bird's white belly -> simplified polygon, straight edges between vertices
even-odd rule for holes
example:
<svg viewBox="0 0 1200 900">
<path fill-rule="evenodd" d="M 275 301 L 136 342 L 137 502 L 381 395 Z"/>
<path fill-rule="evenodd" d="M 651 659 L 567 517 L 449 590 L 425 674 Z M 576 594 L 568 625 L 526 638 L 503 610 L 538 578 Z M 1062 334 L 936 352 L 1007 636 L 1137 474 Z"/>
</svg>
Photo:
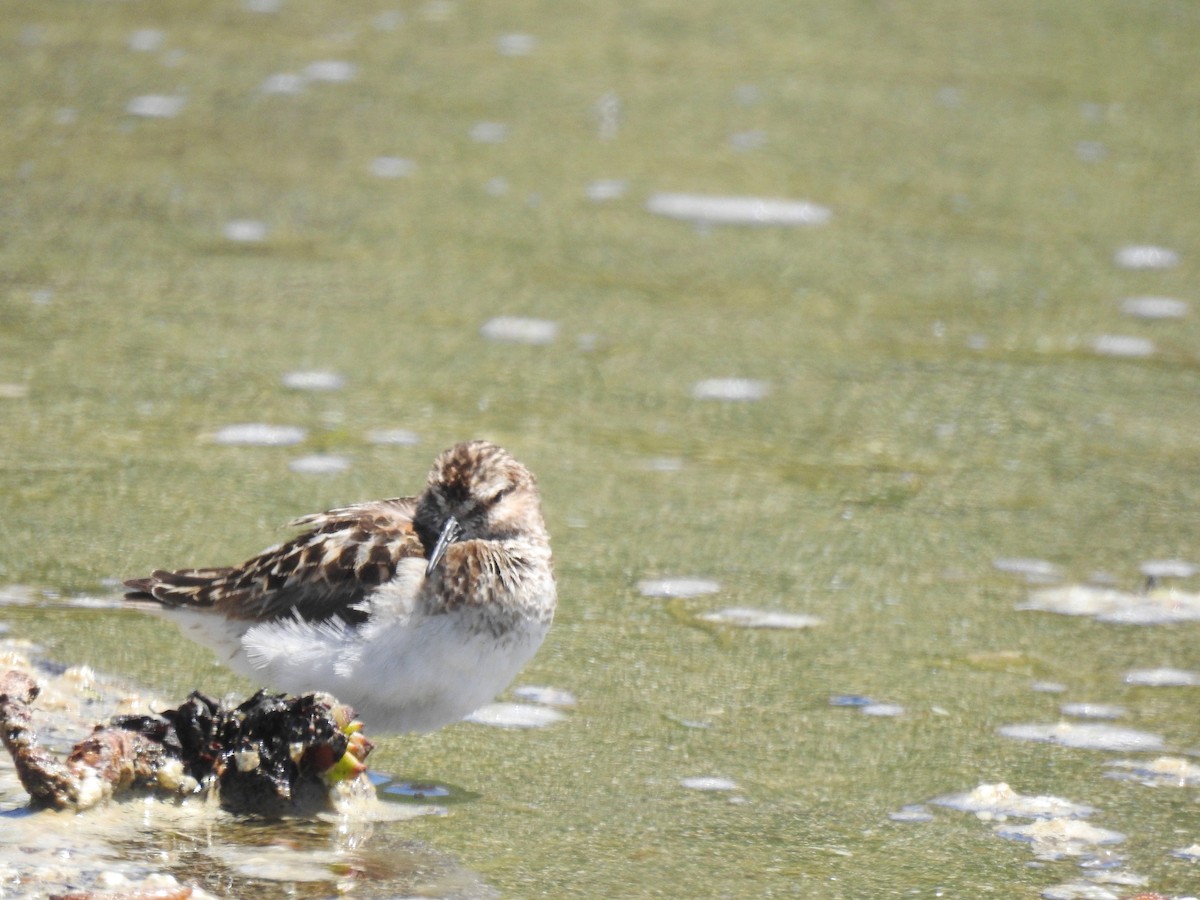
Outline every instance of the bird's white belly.
<svg viewBox="0 0 1200 900">
<path fill-rule="evenodd" d="M 523 620 L 499 636 L 472 627 L 472 623 L 453 613 L 355 630 L 326 623 L 317 626 L 292 620 L 256 625 L 241 638 L 251 668 L 244 672 L 291 693 L 326 691 L 352 706 L 369 728 L 381 731 L 430 731 L 459 720 L 490 701 L 508 685 L 541 644 L 550 623 L 533 619 Z"/>
</svg>

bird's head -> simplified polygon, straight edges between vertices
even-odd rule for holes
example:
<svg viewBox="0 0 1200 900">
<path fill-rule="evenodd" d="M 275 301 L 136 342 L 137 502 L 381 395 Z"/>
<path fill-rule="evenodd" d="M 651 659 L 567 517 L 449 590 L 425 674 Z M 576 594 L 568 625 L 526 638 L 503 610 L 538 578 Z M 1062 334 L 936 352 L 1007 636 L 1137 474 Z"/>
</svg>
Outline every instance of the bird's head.
<svg viewBox="0 0 1200 900">
<path fill-rule="evenodd" d="M 441 453 L 435 460 L 429 474 L 426 487 L 419 499 L 413 524 L 426 552 L 429 571 L 435 567 L 448 546 L 458 540 L 494 540 L 544 533 L 539 494 L 533 474 L 501 447 L 485 441 L 472 441 L 457 444 Z"/>
</svg>

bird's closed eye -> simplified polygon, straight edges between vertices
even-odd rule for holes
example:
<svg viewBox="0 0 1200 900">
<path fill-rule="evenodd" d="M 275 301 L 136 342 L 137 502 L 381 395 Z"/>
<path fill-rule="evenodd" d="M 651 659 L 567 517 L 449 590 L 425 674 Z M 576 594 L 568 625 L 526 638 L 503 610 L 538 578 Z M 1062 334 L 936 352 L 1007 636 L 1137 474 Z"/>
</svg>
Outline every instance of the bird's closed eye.
<svg viewBox="0 0 1200 900">
<path fill-rule="evenodd" d="M 499 503 L 502 499 L 514 490 L 516 486 L 515 484 L 510 484 L 497 491 L 485 501 L 488 506 L 494 506 Z"/>
</svg>

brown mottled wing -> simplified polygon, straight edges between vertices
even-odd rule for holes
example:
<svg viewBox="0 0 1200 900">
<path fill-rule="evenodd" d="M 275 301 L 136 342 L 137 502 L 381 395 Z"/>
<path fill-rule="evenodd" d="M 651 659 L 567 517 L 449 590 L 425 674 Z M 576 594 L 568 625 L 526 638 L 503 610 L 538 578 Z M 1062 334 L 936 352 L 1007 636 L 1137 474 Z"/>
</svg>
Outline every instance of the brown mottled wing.
<svg viewBox="0 0 1200 900">
<path fill-rule="evenodd" d="M 309 529 L 293 539 L 269 549 L 236 567 L 155 571 L 150 577 L 126 581 L 128 600 L 155 600 L 167 607 L 186 606 L 213 609 L 236 619 L 272 619 L 297 615 L 309 621 L 339 617 L 352 625 L 366 619 L 369 612 L 360 605 L 366 593 L 392 577 L 401 558 L 424 556 L 423 548 L 412 527 L 415 498 L 400 498 L 358 504 L 296 519 L 288 525 Z"/>
</svg>

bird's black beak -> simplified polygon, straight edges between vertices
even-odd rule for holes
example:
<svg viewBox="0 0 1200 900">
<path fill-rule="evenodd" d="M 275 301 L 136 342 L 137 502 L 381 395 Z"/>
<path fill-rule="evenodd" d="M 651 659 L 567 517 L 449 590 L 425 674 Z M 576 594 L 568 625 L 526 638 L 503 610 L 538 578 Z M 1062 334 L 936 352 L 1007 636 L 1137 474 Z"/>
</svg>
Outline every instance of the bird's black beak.
<svg viewBox="0 0 1200 900">
<path fill-rule="evenodd" d="M 463 531 L 461 526 L 455 517 L 449 516 L 446 520 L 433 547 L 429 553 L 426 573 L 427 577 L 438 564 L 449 546 L 460 538 Z"/>
</svg>

